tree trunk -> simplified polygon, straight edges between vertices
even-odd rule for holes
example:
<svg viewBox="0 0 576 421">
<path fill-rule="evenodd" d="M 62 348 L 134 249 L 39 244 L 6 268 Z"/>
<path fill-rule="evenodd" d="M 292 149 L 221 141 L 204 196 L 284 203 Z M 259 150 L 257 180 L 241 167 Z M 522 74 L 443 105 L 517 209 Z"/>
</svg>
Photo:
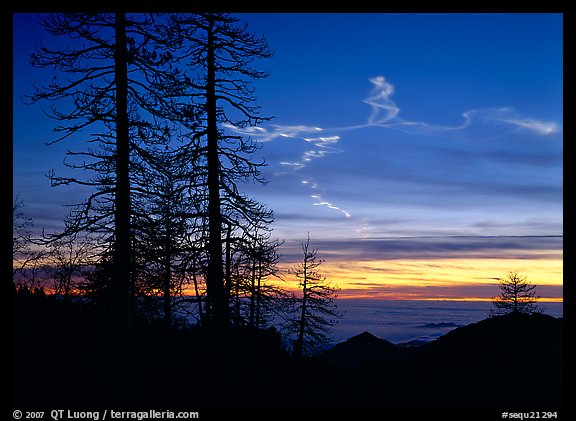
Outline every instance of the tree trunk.
<svg viewBox="0 0 576 421">
<path fill-rule="evenodd" d="M 307 284 L 308 276 L 307 271 L 308 255 L 306 248 L 305 253 L 303 269 L 303 275 L 302 288 L 303 292 L 301 312 L 299 323 L 299 330 L 297 338 L 294 345 L 293 353 L 295 357 L 299 358 L 302 354 L 304 338 L 306 318 L 307 302 L 308 295 Z"/>
<path fill-rule="evenodd" d="M 229 306 L 230 295 L 232 282 L 231 275 L 231 243 L 232 227 L 229 223 L 227 227 L 226 242 L 226 250 L 225 273 L 225 292 L 226 306 Z"/>
<path fill-rule="evenodd" d="M 256 306 L 255 317 L 256 329 L 260 329 L 261 313 L 261 290 L 262 268 L 262 262 L 260 259 L 258 262 L 258 272 L 256 290 Z"/>
<path fill-rule="evenodd" d="M 112 298 L 115 315 L 119 327 L 127 333 L 130 331 L 131 325 L 131 236 L 131 209 L 129 171 L 130 154 L 128 108 L 127 102 L 128 94 L 126 20 L 123 13 L 115 13 L 115 49 L 114 53 L 116 92 L 116 179 L 114 219 L 114 255 L 113 294 Z"/>
<path fill-rule="evenodd" d="M 193 280 L 196 298 L 198 306 L 198 312 L 199 322 L 201 326 L 204 326 L 205 322 L 204 313 L 202 302 L 202 300 L 198 286 L 197 273 L 196 259 L 194 257 L 193 262 L 193 269 L 192 267 L 193 273 Z"/>
<path fill-rule="evenodd" d="M 114 65 L 116 96 L 116 143 L 115 172 L 116 180 L 114 204 L 114 238 L 113 251 L 112 299 L 113 334 L 117 335 L 111 342 L 114 355 L 110 375 L 114 377 L 113 394 L 117 400 L 129 405 L 132 400 L 132 389 L 133 367 L 131 363 L 132 297 L 133 254 L 131 244 L 131 209 L 129 172 L 130 156 L 130 149 L 128 107 L 128 62 L 126 28 L 126 16 L 122 13 L 115 13 L 115 32 Z"/>
<path fill-rule="evenodd" d="M 251 265 L 252 265 L 251 271 L 250 296 L 249 321 L 249 327 L 252 328 L 255 326 L 255 298 L 256 292 L 255 288 L 256 282 L 256 253 L 257 241 L 258 240 L 254 239 L 254 244 L 252 252 L 253 253 Z"/>
<path fill-rule="evenodd" d="M 513 287 L 513 311 L 514 313 L 518 313 L 518 293 L 519 295 L 518 286 L 518 282 L 515 278 L 514 280 Z"/>
<path fill-rule="evenodd" d="M 165 234 L 164 257 L 164 268 L 163 291 L 163 300 L 164 320 L 167 326 L 171 326 L 172 320 L 171 293 L 171 283 L 172 273 L 171 269 L 172 257 L 172 228 L 170 210 L 168 204 L 165 207 L 163 218 L 166 224 L 165 228 L 166 232 Z"/>
<path fill-rule="evenodd" d="M 71 269 L 65 269 L 65 278 L 64 293 L 63 300 L 66 304 L 69 300 L 69 297 L 72 279 L 73 274 Z"/>
<path fill-rule="evenodd" d="M 240 301 L 240 279 L 241 279 L 238 275 L 235 285 L 235 315 L 238 325 L 244 325 L 241 315 L 240 306 L 241 302 Z"/>
<path fill-rule="evenodd" d="M 220 198 L 220 167 L 218 143 L 217 115 L 215 61 L 213 26 L 213 21 L 208 28 L 207 59 L 206 107 L 207 119 L 207 148 L 208 184 L 209 254 L 207 281 L 207 294 L 211 307 L 211 318 L 209 322 L 218 330 L 228 328 L 228 314 L 225 296 L 223 267 L 221 230 L 222 224 Z"/>
</svg>

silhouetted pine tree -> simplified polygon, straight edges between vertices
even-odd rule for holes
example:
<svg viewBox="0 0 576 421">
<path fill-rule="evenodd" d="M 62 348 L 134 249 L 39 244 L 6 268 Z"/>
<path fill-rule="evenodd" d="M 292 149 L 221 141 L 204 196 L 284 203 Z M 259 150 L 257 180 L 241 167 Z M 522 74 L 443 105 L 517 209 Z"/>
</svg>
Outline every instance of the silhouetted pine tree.
<svg viewBox="0 0 576 421">
<path fill-rule="evenodd" d="M 30 290 L 43 286 L 45 279 L 44 261 L 50 252 L 41 246 L 38 238 L 34 238 L 30 230 L 34 224 L 32 218 L 26 216 L 22 210 L 24 203 L 18 194 L 13 202 L 12 215 L 13 220 L 12 229 L 13 236 L 12 249 L 12 277 L 5 282 L 6 294 L 14 294 L 16 290 L 22 288 Z"/>
<path fill-rule="evenodd" d="M 134 225 L 135 244 L 134 249 L 136 278 L 135 283 L 136 295 L 146 300 L 151 306 L 146 306 L 147 310 L 155 308 L 156 298 L 161 297 L 161 316 L 168 326 L 172 323 L 175 298 L 180 295 L 186 280 L 186 264 L 187 256 L 195 245 L 190 243 L 189 238 L 193 229 L 189 224 L 188 214 L 192 206 L 185 177 L 186 170 L 170 151 L 154 151 L 153 164 L 141 167 L 141 171 L 135 176 L 136 184 L 141 185 L 140 200 L 136 203 L 134 211 L 138 216 Z"/>
<path fill-rule="evenodd" d="M 295 335 L 292 352 L 294 357 L 298 358 L 304 355 L 311 355 L 323 349 L 329 340 L 327 334 L 330 327 L 337 323 L 337 318 L 342 316 L 337 310 L 334 300 L 337 296 L 338 287 L 334 286 L 327 282 L 325 278 L 316 269 L 325 261 L 317 259 L 317 250 L 310 249 L 310 239 L 309 234 L 306 241 L 302 244 L 303 260 L 291 272 L 299 281 L 299 287 L 302 294 L 298 297 L 294 297 L 294 315 L 287 322 L 285 326 L 287 333 Z"/>
<path fill-rule="evenodd" d="M 34 258 L 34 254 L 31 249 L 31 237 L 30 228 L 32 227 L 33 223 L 32 219 L 24 214 L 21 209 L 24 205 L 23 201 L 20 198 L 18 194 L 13 202 L 12 215 L 13 219 L 12 230 L 13 234 L 12 251 L 12 266 L 13 276 L 11 281 L 14 288 L 10 288 L 15 292 L 15 287 L 13 282 L 14 278 L 18 272 L 23 270 L 30 262 Z"/>
<path fill-rule="evenodd" d="M 148 15 L 102 14 L 76 14 L 53 14 L 42 18 L 41 24 L 52 35 L 66 39 L 66 46 L 54 49 L 42 46 L 30 56 L 32 65 L 41 68 L 50 68 L 56 70 L 52 79 L 46 86 L 36 88 L 29 98 L 31 102 L 48 101 L 51 105 L 47 115 L 62 123 L 53 130 L 61 135 L 50 144 L 70 138 L 84 146 L 75 151 L 68 150 L 66 166 L 82 170 L 82 177 L 58 177 L 52 172 L 49 176 L 54 186 L 74 184 L 91 187 L 95 190 L 87 199 L 72 210 L 61 235 L 54 235 L 52 239 L 87 231 L 106 234 L 106 240 L 114 269 L 110 272 L 112 279 L 108 286 L 113 292 L 109 294 L 111 308 L 116 315 L 119 326 L 129 330 L 133 287 L 132 225 L 133 221 L 132 204 L 134 191 L 131 176 L 131 166 L 140 155 L 143 142 L 162 143 L 167 141 L 168 126 L 160 120 L 167 105 L 165 99 L 154 90 L 152 84 L 145 81 L 159 79 L 171 58 L 162 41 L 153 37 L 155 21 Z M 83 130 L 89 128 L 92 134 L 82 136 Z"/>
<path fill-rule="evenodd" d="M 163 295 L 163 315 L 170 320 L 172 299 L 186 281 L 193 283 L 199 321 L 220 328 L 228 326 L 234 259 L 249 249 L 246 244 L 261 244 L 251 252 L 252 277 L 249 323 L 258 326 L 263 318 L 263 297 L 274 296 L 272 288 L 266 296 L 263 280 L 274 272 L 276 247 L 251 231 L 268 230 L 274 216 L 266 207 L 238 190 L 238 182 L 254 180 L 264 182 L 259 169 L 265 164 L 252 159 L 259 145 L 249 138 L 227 132 L 226 124 L 242 128 L 256 125 L 269 118 L 260 116 L 253 92 L 252 82 L 267 75 L 253 67 L 253 61 L 272 56 L 266 41 L 248 32 L 247 27 L 228 15 L 210 13 L 190 15 L 129 15 L 117 14 L 64 14 L 45 17 L 42 22 L 47 31 L 70 41 L 68 47 L 52 50 L 42 46 L 30 57 L 33 66 L 56 69 L 56 73 L 49 85 L 37 89 L 29 98 L 33 102 L 50 101 L 50 116 L 63 123 L 54 130 L 61 135 L 52 144 L 72 137 L 85 147 L 67 151 L 67 166 L 84 171 L 82 177 L 64 177 L 48 174 L 54 186 L 76 184 L 95 189 L 84 202 L 74 207 L 65 223 L 65 231 L 50 237 L 50 241 L 87 232 L 102 236 L 101 267 L 90 274 L 96 285 L 83 285 L 90 291 L 100 288 L 110 289 L 96 296 L 107 297 L 121 325 L 129 327 L 134 295 Z M 83 139 L 80 132 L 88 127 L 92 134 Z"/>
<path fill-rule="evenodd" d="M 227 292 L 230 297 L 231 313 L 231 319 L 236 326 L 244 326 L 254 329 L 263 329 L 278 316 L 282 317 L 285 309 L 286 293 L 278 286 L 269 282 L 273 279 L 281 279 L 277 265 L 279 258 L 278 249 L 284 242 L 271 239 L 271 231 L 255 228 L 254 232 L 246 233 L 243 238 L 238 238 L 231 254 L 231 264 L 229 282 L 227 280 Z"/>
<path fill-rule="evenodd" d="M 534 313 L 540 311 L 535 303 L 541 298 L 535 292 L 536 285 L 529 282 L 527 276 L 515 271 L 510 271 L 503 277 L 498 279 L 501 292 L 499 295 L 492 298 L 492 302 L 495 308 L 492 312 L 493 315 L 500 315 L 510 313 Z"/>
<path fill-rule="evenodd" d="M 45 261 L 49 261 L 48 268 L 52 282 L 53 292 L 63 297 L 64 302 L 68 302 L 70 295 L 78 295 L 84 274 L 88 271 L 92 270 L 93 265 L 97 263 L 101 256 L 98 238 L 88 235 L 79 236 L 76 232 L 70 236 L 60 238 L 48 244 Z"/>
<path fill-rule="evenodd" d="M 246 25 L 239 25 L 237 19 L 224 14 L 204 13 L 203 14 L 171 16 L 169 32 L 173 38 L 179 40 L 181 47 L 175 53 L 186 68 L 174 68 L 172 84 L 165 84 L 166 91 L 174 97 L 186 95 L 189 101 L 180 106 L 181 121 L 188 129 L 187 140 L 180 150 L 194 165 L 194 171 L 191 175 L 195 195 L 204 202 L 207 233 L 206 244 L 207 255 L 206 284 L 206 321 L 221 330 L 229 325 L 229 305 L 225 282 L 224 240 L 229 226 L 238 227 L 241 219 L 251 225 L 252 221 L 266 219 L 271 220 L 271 215 L 263 206 L 239 192 L 237 186 L 238 181 L 256 180 L 263 182 L 259 169 L 264 163 L 253 162 L 252 155 L 259 147 L 256 143 L 241 136 L 227 134 L 221 123 L 229 124 L 239 127 L 254 126 L 269 118 L 260 116 L 253 93 L 252 80 L 264 78 L 267 74 L 252 67 L 253 61 L 272 56 L 266 41 L 248 32 Z"/>
</svg>

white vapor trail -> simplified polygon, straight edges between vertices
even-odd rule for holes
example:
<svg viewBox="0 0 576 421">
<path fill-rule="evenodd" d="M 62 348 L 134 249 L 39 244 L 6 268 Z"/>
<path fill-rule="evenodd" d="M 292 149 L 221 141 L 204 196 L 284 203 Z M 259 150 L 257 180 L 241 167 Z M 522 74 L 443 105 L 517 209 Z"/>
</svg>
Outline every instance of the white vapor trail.
<svg viewBox="0 0 576 421">
<path fill-rule="evenodd" d="M 293 126 L 283 125 L 270 125 L 268 129 L 261 127 L 255 127 L 239 128 L 228 123 L 224 123 L 222 126 L 235 132 L 247 136 L 251 136 L 254 140 L 265 143 L 279 138 L 290 139 L 299 139 L 313 145 L 314 149 L 306 150 L 297 161 L 280 161 L 281 165 L 290 168 L 291 171 L 275 172 L 274 175 L 279 176 L 291 176 L 300 175 L 295 172 L 305 168 L 313 159 L 320 159 L 329 154 L 341 153 L 343 151 L 333 146 L 340 141 L 340 136 L 335 135 L 319 136 L 311 136 L 326 131 L 320 127 L 297 125 Z M 301 184 L 307 187 L 310 191 L 309 197 L 314 200 L 313 206 L 323 206 L 329 209 L 338 211 L 348 218 L 352 216 L 350 212 L 322 198 L 326 193 L 311 176 L 301 178 Z"/>
<path fill-rule="evenodd" d="M 377 76 L 379 77 L 370 78 L 369 80 L 374 86 L 371 96 L 363 101 L 372 107 L 372 112 L 368 120 L 368 125 L 377 125 L 384 124 L 397 117 L 400 110 L 394 102 L 390 98 L 394 91 L 394 86 L 385 80 L 384 76 Z"/>
<path fill-rule="evenodd" d="M 400 109 L 391 98 L 394 92 L 394 85 L 386 81 L 383 75 L 369 79 L 373 86 L 372 95 L 364 100 L 373 110 L 365 126 L 354 126 L 354 128 L 377 126 L 417 134 L 423 134 L 436 132 L 462 130 L 471 126 L 474 119 L 479 118 L 485 123 L 492 121 L 504 122 L 522 129 L 529 130 L 538 135 L 548 135 L 561 132 L 561 128 L 557 123 L 540 121 L 535 119 L 529 119 L 518 116 L 514 109 L 509 107 L 490 109 L 469 110 L 462 113 L 463 123 L 457 126 L 447 126 L 430 124 L 425 122 L 405 120 L 399 117 Z"/>
<path fill-rule="evenodd" d="M 279 176 L 286 175 L 294 175 L 294 172 L 303 169 L 314 159 L 320 159 L 329 154 L 340 153 L 343 151 L 331 145 L 340 142 L 340 136 L 321 136 L 317 137 L 302 137 L 303 140 L 314 145 L 317 149 L 306 150 L 297 161 L 281 161 L 280 164 L 292 168 L 292 173 L 282 172 L 278 172 L 274 174 Z M 314 200 L 313 206 L 322 206 L 341 212 L 347 219 L 352 217 L 350 212 L 324 199 L 325 192 L 312 177 L 305 177 L 300 182 L 311 190 L 310 198 Z"/>
</svg>

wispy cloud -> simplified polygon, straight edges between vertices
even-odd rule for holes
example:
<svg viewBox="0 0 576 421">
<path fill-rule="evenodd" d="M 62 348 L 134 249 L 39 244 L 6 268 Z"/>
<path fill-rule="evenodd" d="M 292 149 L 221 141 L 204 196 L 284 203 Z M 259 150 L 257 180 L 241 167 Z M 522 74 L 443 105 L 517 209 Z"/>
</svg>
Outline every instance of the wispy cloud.
<svg viewBox="0 0 576 421">
<path fill-rule="evenodd" d="M 527 119 L 501 118 L 497 120 L 525 129 L 529 130 L 537 134 L 542 135 L 549 135 L 559 133 L 561 130 L 560 126 L 554 122 L 546 122 L 540 121 L 533 119 Z"/>
</svg>

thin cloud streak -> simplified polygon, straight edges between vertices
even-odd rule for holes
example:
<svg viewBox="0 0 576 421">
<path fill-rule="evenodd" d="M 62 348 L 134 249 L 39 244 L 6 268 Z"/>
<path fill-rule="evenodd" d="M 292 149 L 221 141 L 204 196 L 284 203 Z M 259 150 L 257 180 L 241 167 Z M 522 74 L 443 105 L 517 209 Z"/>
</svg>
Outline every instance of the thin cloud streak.
<svg viewBox="0 0 576 421">
<path fill-rule="evenodd" d="M 380 260 L 413 259 L 427 260 L 449 258 L 468 258 L 472 257 L 483 259 L 505 258 L 516 259 L 562 259 L 563 251 L 563 236 L 451 236 L 449 237 L 408 237 L 365 239 L 320 240 L 314 241 L 314 247 L 320 250 L 322 254 L 329 255 L 345 261 L 360 260 Z M 298 261 L 300 254 L 300 243 L 295 241 L 286 243 L 282 251 L 283 257 L 287 260 Z"/>
<path fill-rule="evenodd" d="M 549 135 L 559 133 L 561 132 L 561 128 L 557 123 L 553 122 L 544 122 L 532 119 L 497 119 L 497 120 L 517 126 L 521 128 L 527 129 L 541 135 Z"/>
<path fill-rule="evenodd" d="M 362 298 L 385 299 L 429 300 L 432 296 L 434 300 L 489 300 L 499 293 L 498 284 L 494 283 L 490 285 L 465 284 L 445 285 L 422 285 L 418 286 L 396 285 L 377 285 L 365 283 L 357 283 L 351 282 L 346 289 L 342 289 L 339 293 L 339 298 L 346 299 Z M 538 285 L 538 293 L 544 299 L 552 299 L 556 301 L 561 301 L 563 296 L 563 289 L 562 285 Z"/>
</svg>

